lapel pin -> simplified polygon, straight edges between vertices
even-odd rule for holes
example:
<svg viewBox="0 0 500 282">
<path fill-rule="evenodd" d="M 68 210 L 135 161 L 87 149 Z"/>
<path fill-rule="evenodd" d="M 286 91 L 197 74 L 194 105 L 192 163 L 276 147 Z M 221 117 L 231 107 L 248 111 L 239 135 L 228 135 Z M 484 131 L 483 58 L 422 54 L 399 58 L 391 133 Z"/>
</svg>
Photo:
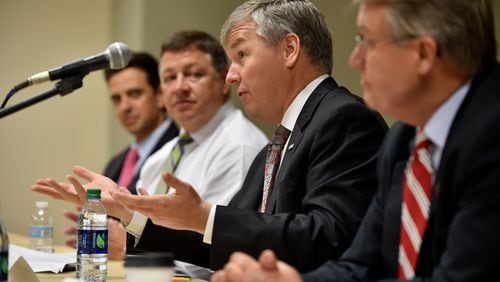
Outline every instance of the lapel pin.
<svg viewBox="0 0 500 282">
<path fill-rule="evenodd" d="M 288 146 L 288 150 L 290 150 L 294 148 L 294 144 L 292 144 Z"/>
</svg>

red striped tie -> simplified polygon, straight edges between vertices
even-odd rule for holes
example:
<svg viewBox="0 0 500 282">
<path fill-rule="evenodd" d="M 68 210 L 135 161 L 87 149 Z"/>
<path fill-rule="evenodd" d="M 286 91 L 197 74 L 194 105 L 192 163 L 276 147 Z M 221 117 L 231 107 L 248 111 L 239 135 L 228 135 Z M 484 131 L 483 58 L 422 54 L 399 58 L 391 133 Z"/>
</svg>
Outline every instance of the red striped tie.
<svg viewBox="0 0 500 282">
<path fill-rule="evenodd" d="M 431 143 L 421 130 L 417 130 L 414 150 L 405 171 L 405 175 L 403 183 L 403 198 L 401 214 L 400 238 L 398 264 L 398 277 L 401 279 L 411 279 L 415 276 L 415 272 L 423 236 L 426 229 L 429 213 L 431 197 L 432 173 L 433 173 L 431 155 L 429 149 Z"/>
</svg>

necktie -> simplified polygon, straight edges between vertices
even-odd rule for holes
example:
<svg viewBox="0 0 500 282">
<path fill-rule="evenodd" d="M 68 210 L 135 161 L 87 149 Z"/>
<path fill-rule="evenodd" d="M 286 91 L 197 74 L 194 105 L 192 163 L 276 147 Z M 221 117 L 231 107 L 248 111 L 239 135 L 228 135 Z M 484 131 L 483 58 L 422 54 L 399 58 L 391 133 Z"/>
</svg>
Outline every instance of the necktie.
<svg viewBox="0 0 500 282">
<path fill-rule="evenodd" d="M 401 214 L 400 238 L 398 264 L 398 277 L 401 279 L 412 279 L 415 275 L 416 267 L 422 241 L 427 225 L 430 207 L 432 193 L 431 188 L 433 171 L 430 151 L 431 141 L 425 136 L 421 130 L 417 130 L 415 141 L 415 146 L 405 171 L 403 186 L 403 198 Z"/>
<path fill-rule="evenodd" d="M 279 125 L 274 133 L 273 138 L 268 146 L 268 151 L 267 151 L 264 175 L 263 193 L 261 205 L 260 212 L 265 212 L 269 201 L 270 196 L 272 192 L 274 185 L 275 178 L 280 164 L 281 158 L 281 153 L 286 142 L 291 132 L 283 126 Z"/>
<path fill-rule="evenodd" d="M 119 185 L 128 187 L 131 183 L 132 179 L 134 175 L 136 165 L 139 157 L 137 148 L 133 147 L 131 148 L 130 148 L 126 155 L 124 163 L 121 170 L 118 182 Z"/>
<path fill-rule="evenodd" d="M 168 172 L 172 174 L 174 173 L 179 163 L 184 152 L 184 146 L 194 141 L 188 133 L 183 133 L 179 138 L 177 142 L 172 149 L 167 159 L 167 165 L 166 172 Z M 163 191 L 163 193 L 167 193 L 169 189 L 169 187 L 165 184 L 163 180 L 161 180 L 160 183 L 161 189 L 157 191 Z"/>
</svg>

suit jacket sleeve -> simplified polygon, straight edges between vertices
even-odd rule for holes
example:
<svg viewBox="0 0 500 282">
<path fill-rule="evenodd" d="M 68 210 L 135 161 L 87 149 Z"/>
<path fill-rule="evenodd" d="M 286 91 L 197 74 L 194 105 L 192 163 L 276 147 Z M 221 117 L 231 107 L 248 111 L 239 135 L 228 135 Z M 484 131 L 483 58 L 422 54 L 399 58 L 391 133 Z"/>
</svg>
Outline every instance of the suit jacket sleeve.
<svg viewBox="0 0 500 282">
<path fill-rule="evenodd" d="M 400 194 L 400 177 L 409 154 L 409 143 L 412 138 L 414 128 L 407 127 L 396 123 L 388 134 L 380 151 L 380 155 L 377 165 L 377 173 L 379 181 L 380 189 L 374 198 L 352 243 L 339 260 L 330 260 L 315 270 L 304 274 L 303 278 L 304 282 L 341 281 L 374 281 L 387 276 L 387 267 L 384 263 L 383 257 L 397 257 L 397 253 L 383 254 L 394 249 L 385 244 L 398 244 L 399 234 L 397 239 L 385 240 L 381 237 L 388 234 L 382 231 L 387 224 L 385 220 L 392 215 L 387 215 L 387 205 L 393 206 L 390 210 L 399 210 L 400 198 L 388 200 L 387 195 L 395 192 Z M 399 214 L 391 217 L 396 218 L 396 226 L 393 226 L 394 230 L 399 230 Z"/>
<path fill-rule="evenodd" d="M 131 248 L 130 253 L 150 251 L 157 252 L 172 252 L 176 260 L 188 262 L 203 267 L 210 268 L 210 246 L 204 243 L 201 235 L 197 232 L 174 230 L 153 224 L 149 218 L 139 243 L 135 248 Z M 131 244 L 132 240 L 128 240 L 128 244 Z"/>
<path fill-rule="evenodd" d="M 319 104 L 309 123 L 301 127 L 296 125 L 290 139 L 295 145 L 294 151 L 287 151 L 279 173 L 273 193 L 277 193 L 274 210 L 264 213 L 257 212 L 262 193 L 262 187 L 265 152 L 261 152 L 250 169 L 243 187 L 232 201 L 229 207 L 218 206 L 216 211 L 211 249 L 212 269 L 222 268 L 233 251 L 242 251 L 256 257 L 265 249 L 273 249 L 279 258 L 303 271 L 315 268 L 330 258 L 339 256 L 349 245 L 356 231 L 376 189 L 375 169 L 376 155 L 385 134 L 386 126 L 377 116 L 362 104 L 336 95 L 325 95 L 327 100 Z M 302 112 L 310 110 L 306 105 Z"/>
</svg>

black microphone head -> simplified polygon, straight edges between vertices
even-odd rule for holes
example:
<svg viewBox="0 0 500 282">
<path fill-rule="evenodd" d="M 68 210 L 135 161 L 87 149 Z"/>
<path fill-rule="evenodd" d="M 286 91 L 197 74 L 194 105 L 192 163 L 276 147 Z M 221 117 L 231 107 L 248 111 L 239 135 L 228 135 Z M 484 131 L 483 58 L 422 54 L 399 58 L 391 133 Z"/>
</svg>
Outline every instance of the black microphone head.
<svg viewBox="0 0 500 282">
<path fill-rule="evenodd" d="M 129 49 L 127 45 L 121 42 L 115 42 L 110 45 L 109 46 L 105 52 L 109 60 L 109 67 L 112 69 L 120 69 L 126 67 L 130 61 L 132 57 L 132 53 L 130 49 Z"/>
</svg>

